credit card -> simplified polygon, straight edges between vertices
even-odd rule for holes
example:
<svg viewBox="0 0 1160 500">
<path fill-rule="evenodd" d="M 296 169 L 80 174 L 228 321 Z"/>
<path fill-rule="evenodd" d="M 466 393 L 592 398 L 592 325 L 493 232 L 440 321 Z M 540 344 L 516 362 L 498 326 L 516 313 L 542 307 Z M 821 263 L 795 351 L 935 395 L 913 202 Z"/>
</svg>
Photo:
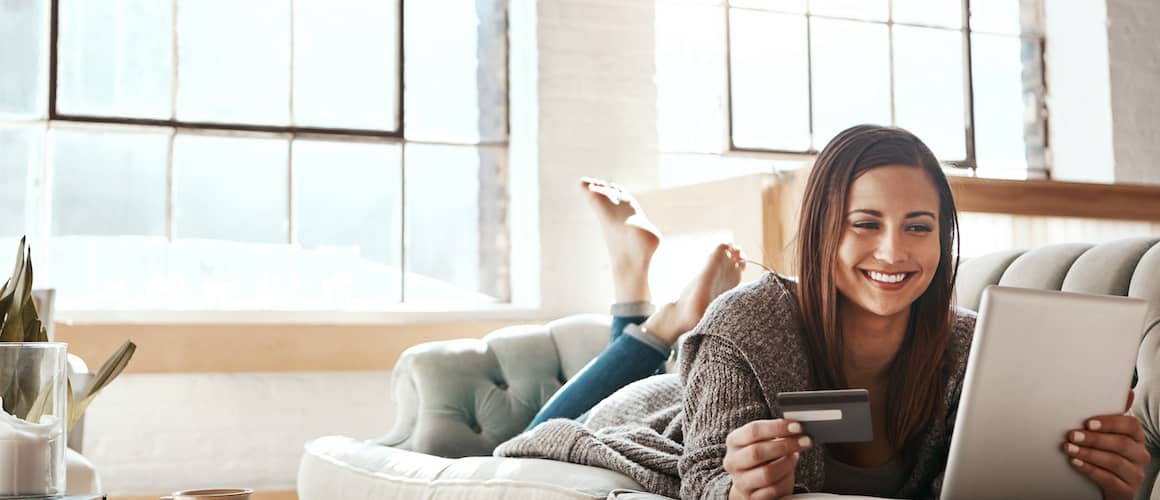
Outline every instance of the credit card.
<svg viewBox="0 0 1160 500">
<path fill-rule="evenodd" d="M 825 443 L 866 442 L 873 440 L 873 428 L 867 389 L 844 389 L 794 392 L 783 392 L 778 394 L 775 401 L 783 418 L 800 422 L 803 427 L 803 433 L 811 437 L 814 442 Z"/>
</svg>

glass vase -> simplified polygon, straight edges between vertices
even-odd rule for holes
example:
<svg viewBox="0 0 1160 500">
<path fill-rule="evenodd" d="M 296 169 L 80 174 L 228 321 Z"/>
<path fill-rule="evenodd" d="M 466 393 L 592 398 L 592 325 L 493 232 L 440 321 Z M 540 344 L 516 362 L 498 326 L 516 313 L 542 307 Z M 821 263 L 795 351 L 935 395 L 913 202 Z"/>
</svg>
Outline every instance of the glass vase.
<svg viewBox="0 0 1160 500">
<path fill-rule="evenodd" d="M 63 496 L 65 485 L 65 451 L 68 415 L 67 402 L 67 344 L 46 342 L 1 342 L 0 347 L 0 398 L 3 410 L 0 414 L 0 499 L 17 498 L 51 498 Z"/>
</svg>

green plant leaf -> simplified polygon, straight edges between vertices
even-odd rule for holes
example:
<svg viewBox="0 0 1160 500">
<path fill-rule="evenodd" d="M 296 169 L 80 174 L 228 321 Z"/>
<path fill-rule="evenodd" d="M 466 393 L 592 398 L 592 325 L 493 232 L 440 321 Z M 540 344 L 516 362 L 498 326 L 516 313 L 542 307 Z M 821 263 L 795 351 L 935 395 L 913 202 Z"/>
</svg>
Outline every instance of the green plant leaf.
<svg viewBox="0 0 1160 500">
<path fill-rule="evenodd" d="M 25 265 L 25 270 L 21 277 L 20 286 L 17 297 L 19 302 L 13 304 L 10 308 L 10 317 L 14 315 L 20 318 L 21 337 L 25 342 L 34 341 L 26 336 L 28 332 L 27 325 L 29 318 L 25 313 L 32 301 L 33 278 L 32 262 L 30 256 L 26 256 Z M 36 319 L 36 311 L 34 305 L 30 309 L 32 318 Z"/>
<path fill-rule="evenodd" d="M 67 405 L 68 411 L 68 420 L 66 424 L 66 434 L 71 431 L 83 412 L 83 409 L 77 411 L 76 402 L 71 381 L 66 378 Z"/>
<path fill-rule="evenodd" d="M 13 288 L 14 294 L 13 300 L 8 304 L 4 325 L 0 330 L 0 341 L 13 342 L 23 341 L 25 332 L 24 321 L 21 311 L 25 302 L 29 299 L 31 292 L 31 276 L 29 276 L 30 264 L 27 258 L 23 239 L 20 246 L 21 252 L 17 260 L 17 268 L 11 280 L 10 286 Z"/>
<path fill-rule="evenodd" d="M 34 423 L 39 422 L 40 418 L 44 415 L 51 400 L 53 384 L 50 380 L 39 392 L 33 402 L 24 418 L 26 422 Z"/>
<path fill-rule="evenodd" d="M 91 384 L 76 404 L 70 404 L 70 421 L 74 422 L 78 420 L 96 395 L 101 390 L 114 380 L 126 367 L 136 350 L 136 345 L 131 341 L 125 341 L 118 349 L 102 366 L 95 375 Z"/>
<path fill-rule="evenodd" d="M 17 325 L 10 324 L 12 312 L 19 310 L 18 300 L 19 284 L 19 279 L 25 268 L 24 263 L 24 258 L 26 254 L 26 239 L 22 238 L 18 247 L 14 269 L 10 277 L 0 291 L 0 329 L 0 341 L 9 342 L 18 341 L 24 330 Z"/>
</svg>

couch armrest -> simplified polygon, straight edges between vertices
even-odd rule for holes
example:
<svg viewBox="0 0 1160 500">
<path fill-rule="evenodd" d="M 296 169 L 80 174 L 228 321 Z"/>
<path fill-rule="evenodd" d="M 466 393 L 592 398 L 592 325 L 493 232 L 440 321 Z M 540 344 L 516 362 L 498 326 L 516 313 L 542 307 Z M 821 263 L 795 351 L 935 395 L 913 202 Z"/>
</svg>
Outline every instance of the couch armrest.
<svg viewBox="0 0 1160 500">
<path fill-rule="evenodd" d="M 467 339 L 420 344 L 405 351 L 394 368 L 392 379 L 395 418 L 392 429 L 375 442 L 388 446 L 446 457 L 490 455 L 495 446 L 521 432 L 555 391 L 607 345 L 609 334 L 609 317 L 597 315 L 570 316 L 545 324 L 507 327 L 490 333 L 481 340 Z"/>
</svg>

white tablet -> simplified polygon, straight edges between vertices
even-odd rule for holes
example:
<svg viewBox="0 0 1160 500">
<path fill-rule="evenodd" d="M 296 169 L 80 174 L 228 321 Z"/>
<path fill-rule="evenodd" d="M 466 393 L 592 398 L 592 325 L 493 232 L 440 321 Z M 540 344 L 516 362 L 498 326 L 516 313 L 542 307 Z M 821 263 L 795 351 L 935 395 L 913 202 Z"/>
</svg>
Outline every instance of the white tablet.
<svg viewBox="0 0 1160 500">
<path fill-rule="evenodd" d="M 1144 300 L 1104 295 L 1090 295 L 993 286 L 984 290 L 966 371 L 941 494 L 941 499 L 1016 498 L 1023 499 L 1102 498 L 1098 487 L 1071 465 L 1061 449 L 1068 430 L 1081 428 L 1088 417 L 1124 413 L 1147 308 Z"/>
</svg>

